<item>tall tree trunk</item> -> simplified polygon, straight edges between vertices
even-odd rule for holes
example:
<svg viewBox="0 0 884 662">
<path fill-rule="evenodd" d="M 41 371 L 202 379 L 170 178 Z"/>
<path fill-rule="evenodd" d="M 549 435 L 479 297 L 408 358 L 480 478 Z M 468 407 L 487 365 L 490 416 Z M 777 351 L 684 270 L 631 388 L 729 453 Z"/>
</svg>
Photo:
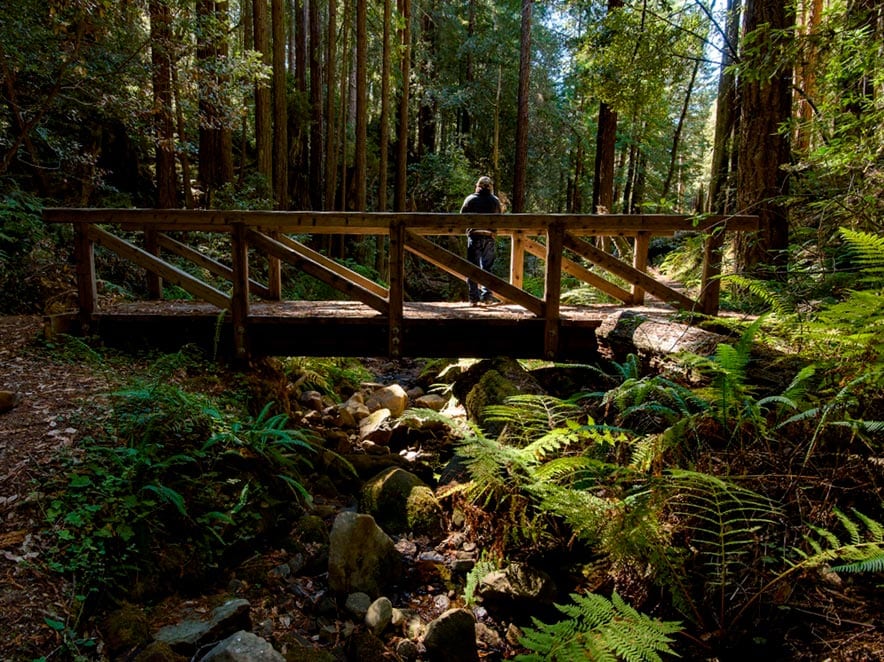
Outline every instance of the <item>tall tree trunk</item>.
<svg viewBox="0 0 884 662">
<path fill-rule="evenodd" d="M 284 0 L 271 0 L 271 19 L 273 35 L 273 85 L 272 89 L 274 126 L 273 151 L 273 183 L 275 208 L 285 210 L 289 207 L 288 178 L 288 165 L 289 155 L 288 130 L 286 56 L 286 16 Z"/>
<path fill-rule="evenodd" d="M 171 69 L 172 85 L 174 100 L 177 131 L 179 140 L 181 144 L 186 144 L 188 136 L 182 106 L 180 99 L 180 87 L 177 72 L 177 68 L 173 62 Z M 190 209 L 195 208 L 195 202 L 191 178 L 192 179 L 189 156 L 186 149 L 181 149 L 176 151 L 178 152 L 178 160 L 180 161 L 185 208 Z"/>
<path fill-rule="evenodd" d="M 819 48 L 815 40 L 808 38 L 816 33 L 822 16 L 823 8 L 823 0 L 804 0 L 799 3 L 800 11 L 798 22 L 800 31 L 805 40 L 806 45 L 796 65 L 795 97 L 796 113 L 798 121 L 794 137 L 794 145 L 796 152 L 804 154 L 810 149 L 813 132 L 811 126 L 813 114 L 812 100 L 816 92 L 816 72 L 819 65 Z"/>
<path fill-rule="evenodd" d="M 391 0 L 384 0 L 383 9 L 382 56 L 381 87 L 381 105 L 380 120 L 378 179 L 378 203 L 377 207 L 379 211 L 387 211 L 388 207 L 387 187 L 388 183 L 388 164 L 390 109 L 390 81 L 392 61 L 391 50 L 391 36 L 392 4 Z M 377 235 L 375 250 L 375 270 L 383 280 L 387 279 L 388 264 L 385 247 L 386 239 L 383 235 Z"/>
<path fill-rule="evenodd" d="M 294 180 L 293 185 L 293 197 L 298 208 L 305 209 L 310 207 L 309 122 L 309 113 L 299 111 L 308 98 L 307 75 L 308 71 L 307 54 L 307 34 L 308 10 L 305 0 L 292 0 L 295 5 L 294 14 L 296 22 L 294 40 L 294 51 L 295 67 L 294 71 L 296 95 L 303 102 L 298 104 L 299 112 L 291 114 L 289 136 L 292 143 Z"/>
<path fill-rule="evenodd" d="M 594 175 L 592 213 L 609 213 L 613 212 L 614 190 L 614 168 L 616 149 L 617 113 L 607 103 L 600 102 L 596 141 L 596 150 L 594 166 Z"/>
<path fill-rule="evenodd" d="M 162 0 L 149 0 L 149 10 L 151 41 L 152 81 L 154 101 L 154 121 L 156 142 L 155 153 L 157 204 L 160 208 L 177 208 L 178 204 L 175 165 L 175 147 L 174 124 L 172 108 L 172 82 L 170 50 L 171 40 L 171 15 L 168 5 Z"/>
<path fill-rule="evenodd" d="M 498 65 L 497 76 L 497 81 L 494 110 L 493 128 L 492 162 L 493 180 L 499 192 L 500 180 L 500 114 L 502 94 L 502 86 L 503 70 L 502 65 Z M 504 203 L 503 198 L 500 202 Z"/>
<path fill-rule="evenodd" d="M 732 65 L 736 57 L 738 45 L 741 7 L 741 0 L 729 0 L 725 31 L 725 43 L 723 47 L 718 86 L 714 135 L 708 208 L 710 212 L 720 214 L 730 213 L 734 203 L 728 182 L 731 171 L 731 157 L 736 154 L 735 145 L 735 122 L 739 114 L 736 79 L 732 69 Z"/>
<path fill-rule="evenodd" d="M 235 172 L 233 158 L 233 134 L 232 123 L 228 119 L 229 113 L 225 110 L 231 106 L 227 91 L 228 80 L 226 75 L 222 75 L 219 80 L 220 104 L 217 114 L 221 120 L 218 131 L 219 149 L 219 161 L 220 181 L 222 185 L 233 181 Z M 228 0 L 216 0 L 215 7 L 215 15 L 218 26 L 219 34 L 217 49 L 217 56 L 222 61 L 226 61 L 229 55 L 230 34 L 229 5 Z"/>
<path fill-rule="evenodd" d="M 437 25 L 429 12 L 422 12 L 420 36 L 420 46 L 425 56 L 423 60 L 423 70 L 420 77 L 424 82 L 424 89 L 418 111 L 418 159 L 435 152 L 437 140 L 438 104 L 435 93 L 431 96 L 427 94 L 426 90 L 435 87 L 437 76 L 433 63 L 438 49 Z"/>
<path fill-rule="evenodd" d="M 202 79 L 199 86 L 199 113 L 201 118 L 199 128 L 199 177 L 205 193 L 205 202 L 210 206 L 214 191 L 225 183 L 222 164 L 224 158 L 222 154 L 223 144 L 221 130 L 224 120 L 217 102 L 221 97 L 221 82 L 217 74 L 212 73 L 214 69 L 214 62 L 220 54 L 220 44 L 218 19 L 216 11 L 216 3 L 212 0 L 197 0 L 197 58 L 199 62 Z"/>
<path fill-rule="evenodd" d="M 320 209 L 322 205 L 322 163 L 323 159 L 322 140 L 323 131 L 322 104 L 321 40 L 320 35 L 319 0 L 309 0 L 309 44 L 311 121 L 310 126 L 310 182 L 309 189 L 312 209 Z"/>
<path fill-rule="evenodd" d="M 347 168 L 348 134 L 347 125 L 349 118 L 349 111 L 350 85 L 349 85 L 351 62 L 350 51 L 350 32 L 352 20 L 351 11 L 351 0 L 344 0 L 342 23 L 341 65 L 340 69 L 339 92 L 338 134 L 340 141 L 340 161 L 338 166 L 340 181 L 338 186 L 339 190 L 338 209 L 347 210 L 348 188 Z"/>
<path fill-rule="evenodd" d="M 366 178 L 367 128 L 367 0 L 356 0 L 356 106 L 354 171 L 355 189 L 355 207 L 357 211 L 365 211 L 367 190 Z"/>
<path fill-rule="evenodd" d="M 411 51 L 411 0 L 398 0 L 398 8 L 402 18 L 402 27 L 400 31 L 400 55 L 401 87 L 399 97 L 399 107 L 397 133 L 397 158 L 395 206 L 396 211 L 406 211 L 407 205 L 407 166 L 409 125 L 408 120 L 410 67 Z"/>
<path fill-rule="evenodd" d="M 255 128 L 257 163 L 257 170 L 266 180 L 268 186 L 272 185 L 273 171 L 272 122 L 271 107 L 271 91 L 265 81 L 257 81 L 255 89 Z M 263 63 L 269 66 L 272 61 L 270 45 L 270 38 L 271 34 L 267 10 L 267 0 L 253 0 L 254 49 L 261 54 Z"/>
<path fill-rule="evenodd" d="M 518 213 L 525 211 L 526 194 L 529 116 L 529 95 L 532 17 L 533 0 L 522 0 L 520 38 L 520 54 L 516 128 L 515 143 L 514 174 L 512 197 L 512 211 Z"/>
<path fill-rule="evenodd" d="M 596 148 L 592 205 L 592 213 L 613 213 L 614 191 L 614 164 L 616 152 L 617 112 L 605 102 L 600 103 L 596 139 Z M 623 0 L 608 0 L 607 11 L 609 15 L 614 10 L 623 7 Z"/>
<path fill-rule="evenodd" d="M 676 165 L 679 160 L 679 153 L 680 139 L 686 119 L 690 104 L 690 101 L 700 64 L 700 58 L 695 61 L 685 95 L 684 101 L 677 125 L 673 136 L 672 145 L 670 152 L 670 161 L 660 197 L 664 202 L 669 193 L 676 170 Z M 680 204 L 676 201 L 675 210 L 680 209 Z"/>
<path fill-rule="evenodd" d="M 389 153 L 390 94 L 391 86 L 390 80 L 392 63 L 391 46 L 391 35 L 392 5 L 391 0 L 384 0 L 382 47 L 381 96 L 379 147 L 378 210 L 387 211 L 388 199 L 387 190 Z"/>
<path fill-rule="evenodd" d="M 337 178 L 337 160 L 338 142 L 336 131 L 336 81 L 337 11 L 337 2 L 329 2 L 328 7 L 326 58 L 326 112 L 325 167 L 325 181 L 324 209 L 333 210 Z"/>
<path fill-rule="evenodd" d="M 787 11 L 784 0 L 747 0 L 744 33 L 763 36 L 754 40 L 756 48 L 743 50 L 742 65 L 748 70 L 767 75 L 741 77 L 741 124 L 738 165 L 738 207 L 746 213 L 755 213 L 760 217 L 761 229 L 758 233 L 739 233 L 736 240 L 737 270 L 769 277 L 785 276 L 786 250 L 788 243 L 788 219 L 786 209 L 778 197 L 788 193 L 786 174 L 782 167 L 790 162 L 789 138 L 779 129 L 789 118 L 791 109 L 791 68 L 785 55 L 788 45 L 787 31 L 794 27 L 792 17 Z M 776 61 L 776 70 L 769 71 L 770 61 Z"/>
</svg>

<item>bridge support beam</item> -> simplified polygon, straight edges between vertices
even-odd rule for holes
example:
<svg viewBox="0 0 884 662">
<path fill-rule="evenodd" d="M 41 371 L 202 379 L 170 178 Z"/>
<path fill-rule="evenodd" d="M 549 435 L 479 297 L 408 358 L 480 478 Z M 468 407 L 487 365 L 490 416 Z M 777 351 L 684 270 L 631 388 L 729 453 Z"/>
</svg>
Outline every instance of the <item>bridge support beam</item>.
<svg viewBox="0 0 884 662">
<path fill-rule="evenodd" d="M 232 227 L 231 244 L 231 253 L 233 273 L 231 304 L 232 337 L 234 346 L 234 360 L 241 363 L 247 362 L 249 358 L 249 346 L 247 330 L 247 325 L 249 314 L 249 280 L 247 232 L 246 226 L 241 223 L 234 223 Z"/>
</svg>

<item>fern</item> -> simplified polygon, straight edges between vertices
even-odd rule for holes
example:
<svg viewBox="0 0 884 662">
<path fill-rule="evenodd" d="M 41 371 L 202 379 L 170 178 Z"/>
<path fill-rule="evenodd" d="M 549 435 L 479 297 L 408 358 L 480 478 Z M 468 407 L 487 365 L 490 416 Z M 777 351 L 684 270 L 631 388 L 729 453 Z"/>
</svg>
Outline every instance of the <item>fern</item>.
<svg viewBox="0 0 884 662">
<path fill-rule="evenodd" d="M 818 538 L 808 536 L 806 540 L 814 552 L 808 556 L 800 550 L 796 550 L 803 557 L 802 566 L 816 567 L 836 561 L 841 561 L 830 569 L 837 572 L 878 572 L 884 569 L 884 525 L 854 509 L 853 514 L 856 520 L 852 519 L 844 512 L 836 508 L 832 511 L 849 537 L 845 539 L 825 527 L 811 525 L 811 529 Z"/>
<path fill-rule="evenodd" d="M 707 474 L 683 470 L 671 470 L 661 483 L 661 488 L 669 495 L 667 501 L 670 512 L 679 521 L 689 537 L 688 545 L 694 550 L 701 565 L 696 570 L 696 577 L 717 595 L 716 612 L 719 626 L 723 628 L 727 625 L 729 607 L 741 603 L 740 596 L 748 597 L 745 579 L 756 574 L 753 564 L 759 560 L 752 555 L 757 554 L 764 529 L 775 522 L 780 514 L 778 509 L 765 497 L 721 478 Z"/>
<path fill-rule="evenodd" d="M 850 247 L 858 262 L 863 268 L 862 278 L 865 282 L 875 286 L 880 285 L 884 276 L 884 235 L 878 235 L 870 233 L 852 230 L 848 228 L 841 228 L 840 233 Z"/>
<path fill-rule="evenodd" d="M 597 594 L 571 594 L 572 604 L 555 606 L 568 618 L 550 625 L 532 617 L 535 628 L 526 628 L 519 642 L 532 653 L 516 655 L 515 659 L 523 662 L 588 660 L 599 661 L 653 662 L 662 660 L 660 653 L 676 655 L 670 645 L 673 641 L 671 636 L 682 630 L 680 622 L 657 620 L 637 611 L 614 592 L 610 600 Z"/>
<path fill-rule="evenodd" d="M 478 560 L 472 569 L 467 573 L 466 578 L 463 597 L 465 604 L 469 606 L 475 604 L 476 591 L 482 578 L 499 568 L 498 564 L 491 560 L 483 557 L 482 559 Z"/>
<path fill-rule="evenodd" d="M 566 421 L 579 419 L 583 413 L 576 404 L 550 396 L 531 394 L 509 396 L 503 405 L 488 405 L 483 412 L 486 422 L 506 423 L 506 437 L 508 442 L 524 443 L 566 423 Z"/>
<path fill-rule="evenodd" d="M 798 548 L 794 550 L 800 560 L 792 564 L 789 568 L 775 576 L 761 588 L 743 605 L 735 616 L 735 620 L 747 612 L 750 607 L 770 590 L 796 573 L 809 569 L 829 566 L 832 571 L 852 573 L 874 573 L 884 571 L 884 524 L 854 509 L 852 511 L 854 519 L 835 507 L 832 512 L 847 534 L 847 538 L 823 526 L 808 525 L 813 535 L 804 536 L 810 552 Z"/>
</svg>

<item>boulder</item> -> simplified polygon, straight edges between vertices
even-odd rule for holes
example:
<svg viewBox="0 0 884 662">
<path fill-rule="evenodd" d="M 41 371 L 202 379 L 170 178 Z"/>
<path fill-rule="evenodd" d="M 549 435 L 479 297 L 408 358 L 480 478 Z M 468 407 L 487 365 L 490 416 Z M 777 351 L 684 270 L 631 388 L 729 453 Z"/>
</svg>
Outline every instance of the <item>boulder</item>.
<svg viewBox="0 0 884 662">
<path fill-rule="evenodd" d="M 428 662 L 449 662 L 453 660 L 460 662 L 467 662 L 478 661 L 478 649 L 476 641 L 476 621 L 472 613 L 465 609 L 454 608 L 447 611 L 428 624 L 423 642 L 426 649 Z"/>
<path fill-rule="evenodd" d="M 373 391 L 366 400 L 365 404 L 371 412 L 381 409 L 388 409 L 393 418 L 400 416 L 408 406 L 408 397 L 404 389 L 398 384 L 381 387 Z"/>
<path fill-rule="evenodd" d="M 328 573 L 329 588 L 335 593 L 346 594 L 361 591 L 374 598 L 379 597 L 385 587 L 389 585 L 400 575 L 401 561 L 392 539 L 377 525 L 373 517 L 345 510 L 337 516 L 332 527 L 330 538 Z"/>
<path fill-rule="evenodd" d="M 433 492 L 419 477 L 401 468 L 390 467 L 366 481 L 361 494 L 361 510 L 374 517 L 379 526 L 388 532 L 394 534 L 411 532 L 417 534 L 437 535 L 442 531 L 442 509 Z"/>
<path fill-rule="evenodd" d="M 254 634 L 246 631 L 238 631 L 215 646 L 202 658 L 202 662 L 285 662 L 286 658 L 272 647 L 270 643 Z"/>
</svg>

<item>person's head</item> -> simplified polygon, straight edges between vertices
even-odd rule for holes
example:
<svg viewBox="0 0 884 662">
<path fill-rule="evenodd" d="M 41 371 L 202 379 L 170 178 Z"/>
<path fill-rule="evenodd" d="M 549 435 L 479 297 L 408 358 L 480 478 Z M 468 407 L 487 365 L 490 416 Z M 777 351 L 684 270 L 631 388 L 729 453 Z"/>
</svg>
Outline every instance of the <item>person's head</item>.
<svg viewBox="0 0 884 662">
<path fill-rule="evenodd" d="M 490 177 L 486 176 L 481 176 L 478 180 L 476 184 L 476 191 L 477 193 L 483 190 L 487 190 L 488 192 L 492 192 L 493 188 L 493 182 Z"/>
</svg>

